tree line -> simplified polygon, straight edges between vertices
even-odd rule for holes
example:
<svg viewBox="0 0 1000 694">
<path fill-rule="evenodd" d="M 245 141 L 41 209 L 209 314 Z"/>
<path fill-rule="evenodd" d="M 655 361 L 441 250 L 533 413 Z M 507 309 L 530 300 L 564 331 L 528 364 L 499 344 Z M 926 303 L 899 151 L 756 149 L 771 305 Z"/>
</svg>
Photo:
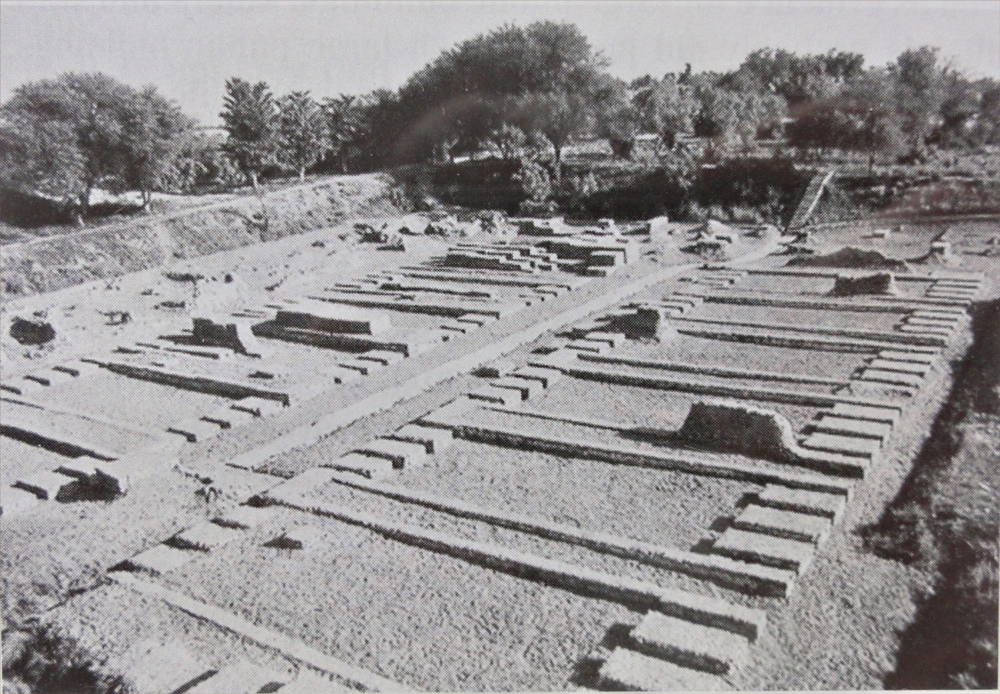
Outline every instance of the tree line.
<svg viewBox="0 0 1000 694">
<path fill-rule="evenodd" d="M 928 147 L 971 147 L 1000 143 L 1000 81 L 967 78 L 929 46 L 906 51 L 888 65 L 866 67 L 863 55 L 840 51 L 805 55 L 767 48 L 750 53 L 738 68 L 728 73 L 683 71 L 625 81 L 609 74 L 607 60 L 574 25 L 545 21 L 522 26 L 506 25 L 457 44 L 420 70 L 398 89 L 318 99 L 301 90 L 277 98 L 266 84 L 234 77 L 226 82 L 221 115 L 225 137 L 211 135 L 154 87 L 135 89 L 102 74 L 67 74 L 22 85 L 0 109 L 0 182 L 2 186 L 62 200 L 79 219 L 86 214 L 94 188 L 139 191 L 146 205 L 155 191 L 189 191 L 207 183 L 257 186 L 262 177 L 291 173 L 303 179 L 308 171 L 361 171 L 408 163 L 449 160 L 459 155 L 486 150 L 503 160 L 525 159 L 527 177 L 538 176 L 539 160 L 553 180 L 560 181 L 564 148 L 577 138 L 605 138 L 616 158 L 632 158 L 640 135 L 653 139 L 660 163 L 685 154 L 684 139 L 693 136 L 705 145 L 699 156 L 710 159 L 749 148 L 760 137 L 781 137 L 800 153 L 821 157 L 832 151 L 860 151 L 873 163 L 878 155 L 920 157 Z"/>
</svg>

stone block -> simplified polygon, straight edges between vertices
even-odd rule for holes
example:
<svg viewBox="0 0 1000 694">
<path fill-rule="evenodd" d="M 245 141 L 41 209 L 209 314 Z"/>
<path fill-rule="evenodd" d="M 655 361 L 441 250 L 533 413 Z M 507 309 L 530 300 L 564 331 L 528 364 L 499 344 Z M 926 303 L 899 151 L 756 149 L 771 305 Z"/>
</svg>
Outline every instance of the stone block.
<svg viewBox="0 0 1000 694">
<path fill-rule="evenodd" d="M 888 424 L 859 419 L 845 418 L 823 414 L 814 426 L 815 431 L 819 432 L 874 439 L 884 441 L 891 433 L 892 427 Z"/>
<path fill-rule="evenodd" d="M 394 439 L 380 438 L 359 447 L 353 452 L 385 459 L 391 461 L 394 468 L 422 467 L 426 464 L 427 450 L 423 444 Z"/>
<path fill-rule="evenodd" d="M 674 315 L 683 311 L 683 307 L 673 307 L 662 305 L 646 305 L 635 308 L 631 313 L 618 316 L 609 321 L 607 325 L 608 330 L 618 332 L 631 339 L 665 341 L 675 338 L 677 334 L 676 329 L 669 319 Z"/>
<path fill-rule="evenodd" d="M 745 663 L 749 654 L 749 641 L 743 636 L 725 630 L 694 623 L 650 610 L 630 633 L 629 638 L 636 650 L 644 654 L 670 661 L 678 665 L 715 674 L 728 674 L 734 666 Z"/>
<path fill-rule="evenodd" d="M 831 521 L 824 517 L 792 511 L 775 509 L 767 506 L 751 504 L 742 510 L 734 520 L 732 527 L 744 530 L 815 544 L 820 543 L 827 535 L 831 528 Z"/>
<path fill-rule="evenodd" d="M 934 338 L 949 338 L 953 333 L 953 328 L 949 326 L 923 326 L 907 322 L 896 327 L 896 331 L 909 335 L 926 336 Z"/>
<path fill-rule="evenodd" d="M 878 352 L 878 358 L 884 360 L 906 362 L 930 365 L 934 363 L 938 358 L 938 354 L 932 354 L 914 353 L 895 350 L 882 350 Z"/>
<path fill-rule="evenodd" d="M 731 688 L 721 677 L 683 667 L 621 647 L 616 647 L 600 669 L 598 675 L 602 688 L 618 691 L 721 691 Z"/>
<path fill-rule="evenodd" d="M 911 316 L 905 319 L 907 325 L 925 328 L 941 328 L 950 330 L 956 327 L 958 323 L 957 319 L 941 317 L 934 317 L 928 318 Z"/>
<path fill-rule="evenodd" d="M 455 323 L 465 324 L 475 327 L 481 327 L 496 320 L 494 317 L 481 314 L 465 314 L 454 319 Z"/>
<path fill-rule="evenodd" d="M 596 250 L 591 253 L 588 260 L 592 267 L 608 268 L 612 268 L 616 267 L 624 262 L 624 257 L 622 253 L 611 251 Z"/>
<path fill-rule="evenodd" d="M 900 416 L 900 411 L 896 409 L 880 407 L 859 405 L 844 403 L 837 403 L 833 406 L 832 415 L 842 418 L 847 418 L 879 422 L 891 425 L 895 425 L 898 421 Z"/>
<path fill-rule="evenodd" d="M 245 410 L 234 409 L 231 407 L 223 407 L 211 413 L 202 416 L 201 419 L 214 424 L 224 429 L 228 429 L 244 425 L 257 418 L 256 416 Z"/>
<path fill-rule="evenodd" d="M 678 434 L 680 438 L 693 444 L 755 457 L 760 457 L 789 462 L 796 462 L 796 441 L 791 425 L 787 418 L 774 411 L 737 401 L 702 401 L 693 403 Z"/>
<path fill-rule="evenodd" d="M 896 296 L 898 292 L 892 273 L 885 272 L 862 275 L 855 275 L 837 274 L 834 286 L 830 292 L 832 296 L 850 296 L 875 294 Z"/>
<path fill-rule="evenodd" d="M 814 548 L 812 544 L 729 527 L 714 543 L 713 552 L 736 559 L 746 560 L 793 571 L 800 575 L 806 570 L 813 556 Z"/>
<path fill-rule="evenodd" d="M 580 352 L 592 353 L 597 354 L 602 354 L 609 350 L 609 344 L 599 341 L 589 341 L 585 338 L 581 338 L 569 342 L 565 344 L 564 348 L 568 350 L 574 350 Z"/>
<path fill-rule="evenodd" d="M 118 461 L 99 461 L 95 464 L 96 470 L 96 476 L 92 484 L 97 488 L 108 494 L 117 495 L 125 494 L 128 490 L 130 485 L 130 479 L 129 474 L 118 465 Z"/>
<path fill-rule="evenodd" d="M 271 351 L 263 347 L 248 325 L 214 317 L 193 317 L 193 338 L 195 342 L 202 345 L 222 347 L 233 350 L 234 353 L 260 358 Z"/>
<path fill-rule="evenodd" d="M 450 430 L 436 427 L 428 427 L 415 424 L 407 424 L 391 434 L 388 438 L 422 445 L 428 454 L 438 454 L 453 444 L 453 435 Z"/>
<path fill-rule="evenodd" d="M 79 483 L 77 479 L 61 473 L 49 471 L 39 471 L 21 478 L 16 481 L 14 486 L 34 494 L 40 499 L 47 500 L 57 500 L 72 495 L 73 491 L 79 487 Z"/>
<path fill-rule="evenodd" d="M 627 339 L 625 335 L 621 333 L 615 333 L 603 331 L 592 331 L 587 333 L 586 337 L 581 339 L 587 341 L 602 342 L 607 344 L 611 348 L 616 349 L 622 347 L 626 343 Z"/>
<path fill-rule="evenodd" d="M 190 418 L 181 421 L 167 427 L 167 432 L 179 435 L 183 437 L 189 442 L 193 443 L 203 441 L 216 435 L 221 431 L 220 426 L 216 423 L 210 422 L 199 419 Z"/>
<path fill-rule="evenodd" d="M 547 389 L 556 381 L 563 377 L 562 372 L 557 369 L 531 366 L 524 366 L 516 369 L 510 374 L 521 378 L 535 380 L 541 383 L 542 387 Z"/>
<path fill-rule="evenodd" d="M 486 378 L 499 378 L 508 375 L 513 369 L 513 363 L 508 360 L 500 360 L 489 364 L 478 367 L 473 372 L 474 375 Z"/>
<path fill-rule="evenodd" d="M 466 394 L 469 399 L 508 406 L 513 406 L 519 404 L 523 401 L 522 391 L 520 389 L 488 385 L 469 392 Z"/>
<path fill-rule="evenodd" d="M 814 433 L 807 436 L 802 443 L 803 448 L 828 452 L 842 455 L 862 457 L 870 460 L 878 453 L 881 447 L 880 441 L 869 438 L 823 433 Z"/>
<path fill-rule="evenodd" d="M 489 382 L 491 386 L 501 388 L 512 388 L 520 391 L 522 400 L 526 400 L 538 394 L 543 388 L 541 383 L 536 380 L 521 378 L 513 375 Z"/>
<path fill-rule="evenodd" d="M 52 369 L 25 376 L 26 379 L 33 380 L 45 386 L 51 387 L 75 381 L 76 377 L 64 371 Z"/>
<path fill-rule="evenodd" d="M 818 471 L 826 475 L 832 475 L 856 478 L 863 478 L 866 474 L 872 459 L 839 453 L 835 453 L 823 450 L 808 449 L 800 446 L 797 451 L 797 463 Z"/>
<path fill-rule="evenodd" d="M 442 324 L 438 327 L 442 330 L 459 335 L 463 335 L 468 333 L 478 327 L 467 323 L 461 323 L 456 321 Z"/>
<path fill-rule="evenodd" d="M 371 335 L 377 335 L 386 332 L 392 328 L 391 320 L 387 315 L 359 308 L 329 303 L 317 302 L 304 307 L 279 309 L 276 319 L 278 324 L 287 327 L 302 328 L 333 333 L 349 333 Z"/>
<path fill-rule="evenodd" d="M 368 361 L 357 358 L 340 360 L 337 365 L 343 369 L 355 371 L 362 375 L 367 376 L 382 368 L 382 364 L 372 361 Z"/>
<path fill-rule="evenodd" d="M 873 383 L 877 383 L 896 386 L 919 387 L 923 382 L 923 377 L 918 375 L 870 368 L 865 368 L 858 377 L 858 380 Z"/>
<path fill-rule="evenodd" d="M 912 362 L 904 362 L 877 358 L 868 363 L 869 368 L 878 370 L 895 372 L 907 374 L 914 374 L 923 377 L 930 371 L 931 366 L 928 364 L 920 364 Z"/>
<path fill-rule="evenodd" d="M 790 511 L 827 518 L 835 522 L 846 508 L 847 497 L 843 495 L 792 488 L 774 484 L 770 484 L 757 494 L 756 503 L 760 505 L 781 510 Z"/>
<path fill-rule="evenodd" d="M 193 558 L 192 553 L 163 544 L 158 544 L 136 555 L 128 560 L 127 564 L 136 570 L 147 572 L 155 576 L 163 574 L 180 567 Z"/>
<path fill-rule="evenodd" d="M 390 476 L 393 471 L 393 461 L 387 458 L 365 455 L 358 453 L 350 453 L 329 463 L 328 467 L 334 470 L 350 472 L 369 479 L 380 479 Z"/>
<path fill-rule="evenodd" d="M 76 377 L 95 374 L 100 371 L 100 366 L 93 363 L 81 360 L 75 360 L 54 366 L 53 369 L 64 372 Z"/>
<path fill-rule="evenodd" d="M 172 545 L 185 549 L 191 549 L 206 552 L 229 542 L 239 534 L 237 530 L 208 521 L 206 521 L 181 531 L 172 538 Z"/>
<path fill-rule="evenodd" d="M 239 400 L 231 405 L 231 409 L 248 413 L 256 417 L 262 417 L 277 413 L 282 410 L 285 406 L 281 403 L 275 400 L 251 396 Z"/>
<path fill-rule="evenodd" d="M 560 347 L 544 355 L 532 355 L 528 362 L 528 366 L 533 366 L 547 368 L 552 368 L 562 370 L 578 360 L 578 352 Z"/>
<path fill-rule="evenodd" d="M 245 530 L 253 529 L 274 517 L 274 510 L 269 508 L 241 505 L 217 515 L 213 520 L 217 524 L 224 527 Z"/>
<path fill-rule="evenodd" d="M 394 351 L 384 350 L 372 350 L 359 354 L 357 358 L 360 360 L 371 361 L 386 366 L 402 361 L 406 357 L 402 353 Z"/>
<path fill-rule="evenodd" d="M 65 460 L 56 468 L 56 472 L 72 477 L 87 484 L 91 484 L 95 482 L 98 474 L 98 465 L 104 462 L 87 456 L 81 456 L 76 458 Z"/>
</svg>

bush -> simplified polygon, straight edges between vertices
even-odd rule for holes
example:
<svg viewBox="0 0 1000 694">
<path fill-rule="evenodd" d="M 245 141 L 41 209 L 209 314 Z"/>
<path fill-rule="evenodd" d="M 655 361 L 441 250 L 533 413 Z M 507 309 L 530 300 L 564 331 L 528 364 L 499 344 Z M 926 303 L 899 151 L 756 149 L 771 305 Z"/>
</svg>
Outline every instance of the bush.
<svg viewBox="0 0 1000 694">
<path fill-rule="evenodd" d="M 47 625 L 41 625 L 28 630 L 12 630 L 4 633 L 4 692 L 72 692 L 76 694 L 130 694 L 134 690 L 119 674 L 106 672 L 79 644 L 76 639 Z"/>
</svg>

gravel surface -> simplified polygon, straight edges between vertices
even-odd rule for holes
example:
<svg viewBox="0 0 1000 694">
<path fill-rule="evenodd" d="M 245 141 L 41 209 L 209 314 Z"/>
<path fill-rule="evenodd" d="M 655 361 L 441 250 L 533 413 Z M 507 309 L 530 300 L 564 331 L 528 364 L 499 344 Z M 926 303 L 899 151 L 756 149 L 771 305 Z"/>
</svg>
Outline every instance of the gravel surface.
<svg viewBox="0 0 1000 694">
<path fill-rule="evenodd" d="M 725 321 L 770 324 L 790 324 L 808 327 L 820 327 L 888 331 L 892 330 L 902 317 L 900 313 L 878 313 L 800 309 L 709 303 L 705 303 L 694 312 L 683 317 L 702 318 Z"/>
<path fill-rule="evenodd" d="M 58 630 L 75 636 L 83 647 L 93 654 L 97 664 L 111 672 L 120 672 L 123 664 L 122 658 L 137 642 L 149 640 L 162 643 L 179 640 L 205 672 L 245 660 L 272 671 L 289 681 L 306 668 L 260 645 L 237 636 L 210 623 L 198 619 L 161 601 L 144 596 L 126 587 L 109 584 L 95 588 L 74 599 L 69 607 L 57 608 L 47 618 Z M 162 667 L 154 658 L 132 664 L 145 672 L 155 671 Z"/>
<path fill-rule="evenodd" d="M 832 378 L 848 378 L 863 362 L 864 354 L 826 351 L 749 344 L 725 341 L 686 335 L 679 335 L 661 343 L 648 342 L 642 343 L 631 341 L 617 354 L 621 356 L 634 356 L 641 358 L 692 363 L 752 370 L 819 375 Z"/>
<path fill-rule="evenodd" d="M 603 383 L 584 379 L 564 378 L 548 389 L 543 396 L 532 401 L 530 407 L 554 413 L 566 413 L 585 418 L 608 420 L 625 425 L 649 426 L 671 431 L 681 427 L 691 405 L 695 402 L 718 399 L 711 396 Z M 814 418 L 819 408 L 759 401 L 758 406 L 773 410 L 787 417 L 796 431 Z M 698 375 L 697 380 L 739 383 L 728 379 L 709 379 Z M 746 381 L 746 384 L 761 388 L 767 387 L 767 383 Z M 669 377 L 669 372 L 659 371 L 658 375 Z M 677 378 L 681 379 L 689 375 L 678 373 Z M 641 370 L 631 369 L 636 374 Z M 653 373 L 650 369 L 642 373 Z M 811 389 L 823 388 L 815 385 Z"/>
<path fill-rule="evenodd" d="M 432 467 L 405 472 L 400 482 L 409 486 L 462 499 L 473 504 L 504 509 L 592 530 L 599 530 L 687 550 L 702 539 L 711 524 L 730 509 L 743 495 L 758 489 L 753 483 L 665 470 L 659 470 L 530 452 L 459 440 L 452 448 L 433 458 Z M 667 453 L 670 449 L 609 436 L 599 437 L 592 434 L 588 439 Z M 532 427 L 527 431 L 578 437 L 580 433 L 567 426 Z"/>
<path fill-rule="evenodd" d="M 60 439 L 70 442 L 79 441 L 85 445 L 92 444 L 112 453 L 123 454 L 154 441 L 154 436 L 140 433 L 75 415 L 64 414 L 4 401 L 2 405 L 5 415 L 20 421 L 35 422 L 58 433 Z"/>
<path fill-rule="evenodd" d="M 102 371 L 100 375 L 60 387 L 59 392 L 45 398 L 55 406 L 94 414 L 113 421 L 120 421 L 132 427 L 145 428 L 153 432 L 161 431 L 180 420 L 207 413 L 233 402 L 231 399 L 182 389 Z"/>
<path fill-rule="evenodd" d="M 703 594 L 720 595 L 733 593 L 699 580 L 659 568 L 597 552 L 568 543 L 550 540 L 528 533 L 495 527 L 489 523 L 470 520 L 354 489 L 347 486 L 331 483 L 314 491 L 309 496 L 334 506 L 373 514 L 388 521 L 444 533 L 568 563 L 602 572 Z M 618 534 L 614 528 L 629 532 L 621 516 L 631 517 L 633 523 L 642 524 L 648 514 L 609 513 L 604 510 L 563 513 L 542 511 L 542 505 L 529 499 L 519 499 L 514 504 L 477 497 L 461 499 L 476 506 L 534 518 L 542 518 L 572 526 Z M 628 536 L 645 535 L 647 541 L 671 547 L 672 527 L 661 521 L 661 527 L 669 527 L 670 531 L 661 533 L 658 529 L 644 527 L 637 533 L 633 527 Z M 648 486 L 653 496 L 670 485 L 669 481 Z M 623 488 L 631 481 L 626 479 L 609 484 L 608 488 Z M 615 495 L 611 493 L 609 500 L 599 500 L 598 506 L 612 507 Z M 590 487 L 580 489 L 582 503 L 588 500 Z M 433 489 L 433 493 L 454 498 L 461 497 Z M 694 492 L 704 492 L 704 487 L 690 485 Z M 641 491 L 641 484 L 632 488 Z"/>
<path fill-rule="evenodd" d="M 636 623 L 639 615 L 618 604 L 585 597 L 390 540 L 372 532 L 332 520 L 284 510 L 278 524 L 285 527 L 307 524 L 321 530 L 321 536 L 304 551 L 280 550 L 264 546 L 274 535 L 273 529 L 230 544 L 167 575 L 162 581 L 198 599 L 227 608 L 257 623 L 292 634 L 320 650 L 409 685 L 436 690 L 559 690 L 568 688 L 574 669 L 616 623 Z"/>
</svg>

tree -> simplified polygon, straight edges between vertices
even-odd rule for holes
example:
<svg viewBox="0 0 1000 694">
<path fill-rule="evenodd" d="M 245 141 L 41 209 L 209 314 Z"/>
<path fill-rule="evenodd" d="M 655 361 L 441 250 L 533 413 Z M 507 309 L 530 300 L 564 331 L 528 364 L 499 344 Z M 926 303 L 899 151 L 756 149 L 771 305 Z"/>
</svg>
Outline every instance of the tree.
<svg viewBox="0 0 1000 694">
<path fill-rule="evenodd" d="M 561 179 L 562 150 L 571 137 L 581 131 L 589 124 L 591 115 L 588 101 L 585 95 L 564 90 L 529 94 L 522 99 L 520 117 L 527 129 L 536 130 L 544 135 L 553 147 L 555 180 L 558 184 Z"/>
<path fill-rule="evenodd" d="M 460 43 L 414 74 L 399 91 L 397 116 L 402 120 L 400 154 L 416 160 L 442 150 L 448 154 L 470 148 L 484 141 L 505 124 L 517 125 L 526 131 L 532 129 L 535 117 L 548 122 L 550 134 L 560 129 L 550 124 L 553 119 L 566 123 L 566 118 L 557 115 L 551 96 L 557 95 L 563 106 L 572 101 L 574 113 L 580 104 L 592 105 L 594 83 L 604 67 L 604 59 L 593 50 L 585 36 L 572 24 L 543 21 L 523 27 L 507 25 Z M 542 111 L 548 111 L 551 118 L 542 118 Z M 539 103 L 529 107 L 537 94 Z"/>
<path fill-rule="evenodd" d="M 223 150 L 233 159 L 256 191 L 260 173 L 265 167 L 275 163 L 278 143 L 278 124 L 277 111 L 273 96 L 265 82 L 253 84 L 240 78 L 234 77 L 227 81 L 223 110 L 220 114 L 228 134 Z"/>
<path fill-rule="evenodd" d="M 928 136 L 940 123 L 940 111 L 945 95 L 944 71 L 938 63 L 938 49 L 926 46 L 920 48 L 904 51 L 890 68 L 895 84 L 895 98 L 896 106 L 902 117 L 902 129 L 911 147 L 916 150 L 922 148 Z"/>
<path fill-rule="evenodd" d="M 160 185 L 176 154 L 175 140 L 194 124 L 177 107 L 150 87 L 140 92 L 101 73 L 67 73 L 53 79 L 27 83 L 18 88 L 10 100 L 0 108 L 4 145 L 0 168 L 5 183 L 30 193 L 39 193 L 64 199 L 79 224 L 88 213 L 92 191 L 97 185 L 118 191 L 132 186 L 140 189 L 147 203 L 152 190 Z"/>
<path fill-rule="evenodd" d="M 832 50 L 826 54 L 814 55 L 798 55 L 787 50 L 765 48 L 750 53 L 736 71 L 725 76 L 720 85 L 738 92 L 766 92 L 781 95 L 793 109 L 801 104 L 832 97 L 836 91 L 837 85 L 850 80 L 860 73 L 865 59 L 859 54 Z"/>
<path fill-rule="evenodd" d="M 357 146 L 364 131 L 362 104 L 361 100 L 355 96 L 342 94 L 335 98 L 327 98 L 323 103 L 323 113 L 325 117 L 325 127 L 326 145 L 330 154 L 337 159 L 341 173 L 347 173 L 347 163 L 351 154 L 351 150 Z"/>
<path fill-rule="evenodd" d="M 854 145 L 856 134 L 856 124 L 851 118 L 842 99 L 831 99 L 812 103 L 800 110 L 797 117 L 786 129 L 786 134 L 789 144 L 802 151 L 817 150 L 822 154 L 831 149 L 850 148 Z"/>
<path fill-rule="evenodd" d="M 322 145 L 324 134 L 324 115 L 318 104 L 311 98 L 308 92 L 297 91 L 284 96 L 279 103 L 279 142 L 278 159 L 285 165 L 298 173 L 300 181 L 304 181 L 306 170 L 317 162 L 322 152 Z"/>
<path fill-rule="evenodd" d="M 639 110 L 644 127 L 658 135 L 662 144 L 672 150 L 679 134 L 692 132 L 699 105 L 690 88 L 679 84 L 673 75 L 666 75 L 662 80 L 655 84 L 647 91 L 636 92 L 634 102 Z"/>
<path fill-rule="evenodd" d="M 521 129 L 507 122 L 489 132 L 487 142 L 495 148 L 501 159 L 506 160 L 512 160 L 517 158 L 524 147 L 528 146 L 529 138 Z"/>
<path fill-rule="evenodd" d="M 630 98 L 628 85 L 623 80 L 609 79 L 595 90 L 595 102 L 594 106 L 597 129 L 597 133 L 608 140 L 615 157 L 630 158 L 635 139 L 642 127 L 642 115 L 639 109 Z"/>
<path fill-rule="evenodd" d="M 978 85 L 981 91 L 980 106 L 973 127 L 973 142 L 980 144 L 1000 144 L 1000 82 L 990 79 L 983 79 Z"/>
<path fill-rule="evenodd" d="M 972 134 L 970 126 L 980 111 L 981 95 L 975 85 L 955 70 L 948 70 L 945 75 L 944 94 L 940 110 L 941 124 L 934 136 L 937 141 L 945 146 L 970 143 Z"/>
<path fill-rule="evenodd" d="M 82 216 L 75 202 L 82 196 L 86 188 L 86 166 L 83 154 L 78 146 L 76 134 L 70 125 L 64 122 L 21 117 L 17 114 L 4 113 L 0 122 L 0 181 L 4 186 L 30 194 L 38 194 L 59 199 L 68 207 L 76 210 L 77 223 L 82 223 Z"/>
<path fill-rule="evenodd" d="M 147 210 L 152 200 L 153 191 L 162 189 L 170 184 L 177 174 L 179 162 L 195 124 L 194 120 L 186 116 L 177 105 L 163 97 L 152 87 L 148 87 L 134 97 L 133 112 L 126 122 L 122 135 L 124 164 L 121 186 L 140 191 L 143 207 Z"/>
</svg>

